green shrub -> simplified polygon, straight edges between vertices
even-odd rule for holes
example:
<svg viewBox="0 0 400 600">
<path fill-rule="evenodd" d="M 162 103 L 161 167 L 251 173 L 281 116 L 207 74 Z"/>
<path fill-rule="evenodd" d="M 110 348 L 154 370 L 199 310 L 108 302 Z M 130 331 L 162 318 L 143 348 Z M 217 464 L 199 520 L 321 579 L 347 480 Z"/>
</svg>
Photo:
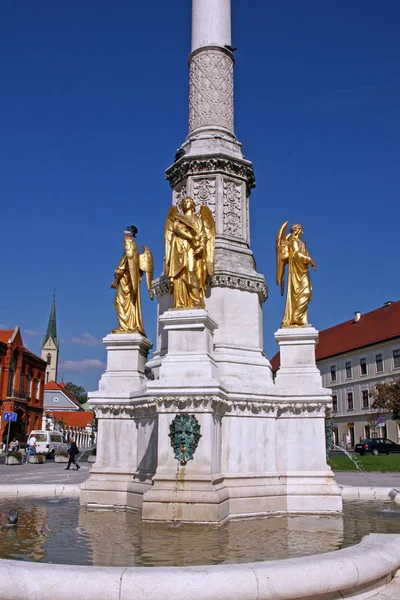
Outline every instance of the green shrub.
<svg viewBox="0 0 400 600">
<path fill-rule="evenodd" d="M 9 452 L 8 456 L 14 457 L 15 458 L 19 460 L 23 459 L 22 458 L 22 454 L 21 451 L 11 451 L 13 452 Z"/>
<path fill-rule="evenodd" d="M 60 456 L 67 457 L 69 456 L 68 452 L 67 452 L 63 450 L 60 451 L 56 453 L 58 454 L 56 455 Z"/>
<path fill-rule="evenodd" d="M 45 461 L 45 455 L 42 453 L 38 453 L 37 456 L 37 463 L 39 464 L 43 464 Z"/>
</svg>

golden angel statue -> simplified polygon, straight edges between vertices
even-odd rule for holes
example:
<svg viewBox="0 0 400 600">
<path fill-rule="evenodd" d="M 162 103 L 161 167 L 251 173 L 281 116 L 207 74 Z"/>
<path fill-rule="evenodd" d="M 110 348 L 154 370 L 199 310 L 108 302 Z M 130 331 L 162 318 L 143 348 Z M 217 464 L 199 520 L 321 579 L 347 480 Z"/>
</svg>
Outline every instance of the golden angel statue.
<svg viewBox="0 0 400 600">
<path fill-rule="evenodd" d="M 308 266 L 311 265 L 315 271 L 316 265 L 309 253 L 304 242 L 301 239 L 303 233 L 303 229 L 302 225 L 298 224 L 292 226 L 289 234 L 286 234 L 286 229 L 288 225 L 288 220 L 280 228 L 277 234 L 276 241 L 277 275 L 277 285 L 281 285 L 281 295 L 284 294 L 285 267 L 288 263 L 288 285 L 286 307 L 281 327 L 303 327 L 308 325 L 307 313 L 308 305 L 311 300 L 311 296 L 312 288 L 309 275 Z"/>
<path fill-rule="evenodd" d="M 214 270 L 215 236 L 215 223 L 211 211 L 206 205 L 202 205 L 197 215 L 194 200 L 188 197 L 182 201 L 182 214 L 175 205 L 171 207 L 166 218 L 164 234 L 165 238 L 165 274 L 170 283 L 170 291 L 174 301 L 174 308 L 178 309 L 193 308 L 205 308 L 204 298 L 206 291 L 207 276 L 212 277 Z"/>
<path fill-rule="evenodd" d="M 136 244 L 135 237 L 138 231 L 135 226 L 129 226 L 124 232 L 124 248 L 125 250 L 115 271 L 115 278 L 110 288 L 117 289 L 114 302 L 119 324 L 117 328 L 112 331 L 112 333 L 138 333 L 145 334 L 142 318 L 140 295 L 140 284 L 143 274 L 146 273 L 146 280 L 150 298 L 153 299 L 152 285 L 154 269 L 154 261 L 151 251 L 145 245 L 143 248 L 144 252 L 140 255 Z"/>
</svg>

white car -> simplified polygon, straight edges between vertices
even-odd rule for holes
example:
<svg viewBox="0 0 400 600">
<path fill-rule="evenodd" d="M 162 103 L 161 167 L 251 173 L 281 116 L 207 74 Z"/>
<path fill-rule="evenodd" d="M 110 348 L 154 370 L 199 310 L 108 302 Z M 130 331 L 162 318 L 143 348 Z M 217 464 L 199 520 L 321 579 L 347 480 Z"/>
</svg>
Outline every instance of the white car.
<svg viewBox="0 0 400 600">
<path fill-rule="evenodd" d="M 32 431 L 29 435 L 27 446 L 29 445 L 29 440 L 33 435 L 36 439 L 36 453 L 46 454 L 47 456 L 54 457 L 57 452 L 62 451 L 67 451 L 69 446 L 67 441 L 60 432 L 52 431 Z"/>
</svg>

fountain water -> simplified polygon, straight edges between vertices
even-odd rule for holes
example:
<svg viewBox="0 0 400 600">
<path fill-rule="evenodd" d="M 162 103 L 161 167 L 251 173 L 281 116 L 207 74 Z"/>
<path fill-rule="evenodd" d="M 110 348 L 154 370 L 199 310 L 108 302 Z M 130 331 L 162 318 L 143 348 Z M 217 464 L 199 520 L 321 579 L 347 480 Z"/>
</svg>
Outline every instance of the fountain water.
<svg viewBox="0 0 400 600">
<path fill-rule="evenodd" d="M 358 471 L 361 472 L 363 471 L 357 459 L 358 459 L 358 455 L 353 455 L 348 451 L 342 447 L 337 445 L 336 445 L 331 446 L 335 449 L 340 451 L 346 455 L 353 463 Z"/>
</svg>

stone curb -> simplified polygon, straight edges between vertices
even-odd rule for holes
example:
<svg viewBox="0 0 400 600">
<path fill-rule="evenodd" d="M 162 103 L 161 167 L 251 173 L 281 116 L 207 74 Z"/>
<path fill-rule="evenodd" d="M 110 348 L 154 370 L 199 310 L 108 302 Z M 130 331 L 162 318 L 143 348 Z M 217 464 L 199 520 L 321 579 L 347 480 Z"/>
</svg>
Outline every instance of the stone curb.
<svg viewBox="0 0 400 600">
<path fill-rule="evenodd" d="M 388 487 L 376 487 L 360 486 L 356 487 L 350 486 L 340 486 L 342 491 L 342 497 L 344 500 L 349 499 L 380 500 L 385 499 L 389 499 L 392 488 Z"/>
<path fill-rule="evenodd" d="M 80 485 L 74 484 L 2 484 L 0 487 L 0 497 L 53 497 L 57 496 L 70 497 L 79 497 L 80 493 Z"/>
<path fill-rule="evenodd" d="M 331 600 L 347 598 L 354 600 L 363 600 L 385 590 L 400 565 L 400 535 L 382 534 L 369 534 L 358 544 L 352 547 L 324 554 L 277 561 L 211 566 L 179 567 L 93 567 L 24 562 L 13 560 L 0 560 L 0 600 L 55 600 L 113 600 L 222 600 L 302 600 L 306 599 Z"/>
</svg>

